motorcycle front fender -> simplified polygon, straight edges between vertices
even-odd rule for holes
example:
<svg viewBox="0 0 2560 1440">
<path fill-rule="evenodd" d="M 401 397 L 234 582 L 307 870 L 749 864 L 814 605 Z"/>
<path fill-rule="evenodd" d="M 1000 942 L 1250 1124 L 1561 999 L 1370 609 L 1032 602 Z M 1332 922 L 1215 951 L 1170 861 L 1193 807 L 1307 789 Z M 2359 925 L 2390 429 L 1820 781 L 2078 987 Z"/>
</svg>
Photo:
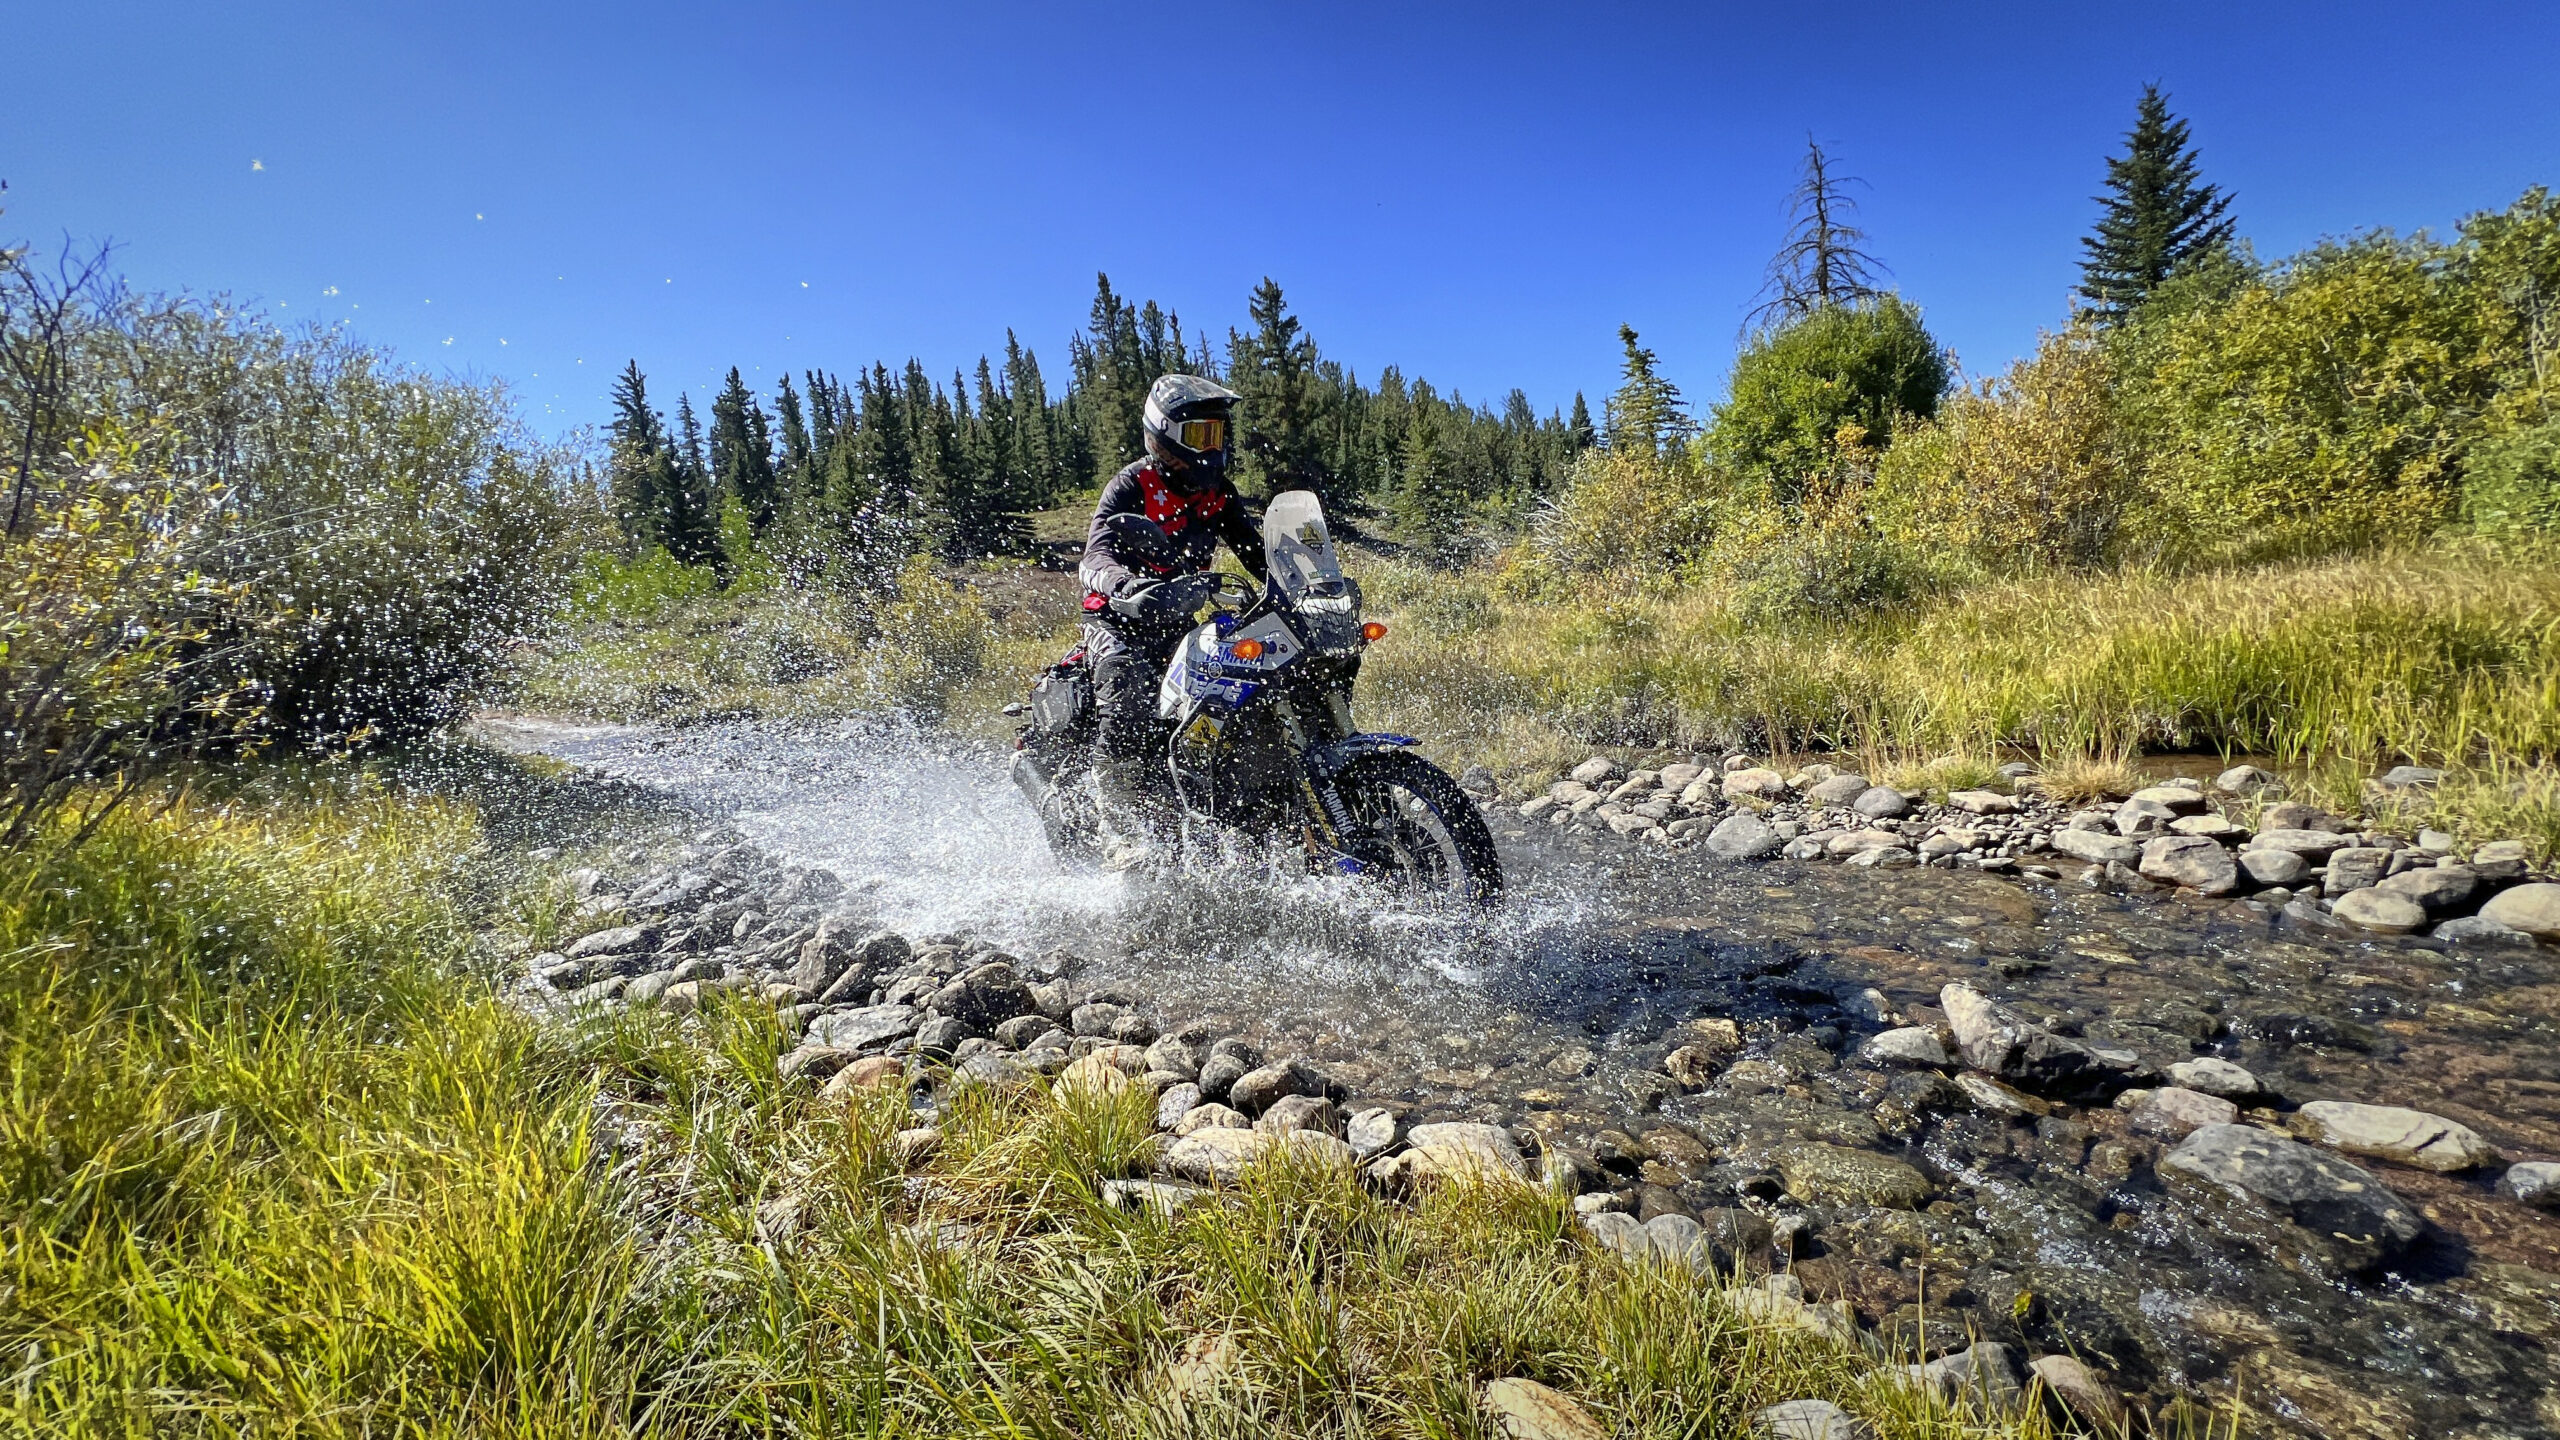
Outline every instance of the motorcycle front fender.
<svg viewBox="0 0 2560 1440">
<path fill-rule="evenodd" d="M 1364 733 L 1316 747 L 1307 753 L 1306 760 L 1311 772 L 1320 779 L 1330 779 L 1355 760 L 1365 755 L 1415 746 L 1421 742 L 1414 737 L 1384 733 Z"/>
</svg>

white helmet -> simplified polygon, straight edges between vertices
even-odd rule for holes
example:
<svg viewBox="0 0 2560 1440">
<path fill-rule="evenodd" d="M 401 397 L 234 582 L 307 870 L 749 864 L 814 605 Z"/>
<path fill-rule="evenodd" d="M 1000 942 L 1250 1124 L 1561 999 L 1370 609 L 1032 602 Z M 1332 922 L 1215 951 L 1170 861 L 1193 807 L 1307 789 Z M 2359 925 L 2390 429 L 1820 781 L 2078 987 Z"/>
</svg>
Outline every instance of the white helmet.
<svg viewBox="0 0 2560 1440">
<path fill-rule="evenodd" d="M 1195 469 L 1215 473 L 1224 470 L 1233 447 L 1233 408 L 1242 396 L 1205 378 L 1184 374 L 1166 374 L 1152 384 L 1144 406 L 1143 423 L 1149 451 Z"/>
</svg>

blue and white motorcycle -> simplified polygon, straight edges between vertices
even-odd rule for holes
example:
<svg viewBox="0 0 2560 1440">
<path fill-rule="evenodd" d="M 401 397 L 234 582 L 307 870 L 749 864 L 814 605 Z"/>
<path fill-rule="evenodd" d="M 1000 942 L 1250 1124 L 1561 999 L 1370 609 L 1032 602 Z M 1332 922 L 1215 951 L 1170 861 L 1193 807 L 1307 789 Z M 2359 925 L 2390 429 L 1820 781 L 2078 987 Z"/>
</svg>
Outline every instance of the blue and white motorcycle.
<svg viewBox="0 0 2560 1440">
<path fill-rule="evenodd" d="M 1199 821 L 1271 839 L 1303 855 L 1310 870 L 1366 876 L 1414 895 L 1490 903 L 1503 889 L 1500 864 L 1483 815 L 1448 775 L 1413 751 L 1412 737 L 1357 731 L 1350 699 L 1365 648 L 1384 637 L 1385 626 L 1361 619 L 1359 588 L 1344 575 L 1316 496 L 1300 490 L 1273 497 L 1262 520 L 1267 578 L 1258 593 L 1240 577 L 1211 573 L 1175 578 L 1190 613 L 1214 603 L 1216 610 L 1185 637 L 1168 666 L 1158 698 L 1170 787 L 1191 828 Z M 1091 781 L 1095 736 L 1093 686 L 1081 649 L 1041 674 L 1027 703 L 1006 710 L 1029 718 L 1019 737 L 1012 775 L 1039 815 L 1054 852 L 1071 863 L 1097 854 L 1099 823 Z"/>
</svg>

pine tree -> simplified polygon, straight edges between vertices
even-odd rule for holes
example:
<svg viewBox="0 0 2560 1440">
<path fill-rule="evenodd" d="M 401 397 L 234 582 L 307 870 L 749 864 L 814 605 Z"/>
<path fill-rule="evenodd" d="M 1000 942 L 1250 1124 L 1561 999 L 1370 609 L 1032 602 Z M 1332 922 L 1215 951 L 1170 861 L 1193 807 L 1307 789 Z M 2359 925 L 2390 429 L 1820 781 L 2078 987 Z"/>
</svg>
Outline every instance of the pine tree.
<svg viewBox="0 0 2560 1440">
<path fill-rule="evenodd" d="M 2172 114 L 2157 84 L 2150 84 L 2138 102 L 2136 126 L 2127 134 L 2125 155 L 2107 160 L 2107 194 L 2096 198 L 2105 209 L 2092 235 L 2084 238 L 2084 280 L 2079 292 L 2106 322 L 2119 321 L 2134 312 L 2169 276 L 2230 244 L 2235 224 L 2226 214 L 2232 199 L 2215 185 L 2201 182 L 2197 151 L 2190 145 L 2188 122 Z"/>
<path fill-rule="evenodd" d="M 643 374 L 633 359 L 615 383 L 612 397 L 615 413 L 611 424 L 610 486 L 616 523 L 627 540 L 643 544 L 660 544 L 670 486 L 674 476 L 663 419 L 649 404 Z"/>
<path fill-rule="evenodd" d="M 1289 314 L 1281 287 L 1266 275 L 1248 302 L 1253 334 L 1230 340 L 1232 381 L 1244 400 L 1240 422 L 1256 439 L 1245 472 L 1269 489 L 1310 488 L 1329 501 L 1332 497 L 1319 448 L 1319 399 L 1315 383 L 1319 360 L 1316 348 L 1297 318 Z"/>
<path fill-rule="evenodd" d="M 1623 323 L 1619 332 L 1624 350 L 1621 387 L 1609 401 L 1609 446 L 1614 450 L 1650 459 L 1659 455 L 1665 445 L 1676 444 L 1694 434 L 1697 428 L 1676 385 L 1658 375 L 1656 353 L 1640 345 L 1637 331 Z"/>
<path fill-rule="evenodd" d="M 667 457 L 665 496 L 657 541 L 677 560 L 688 565 L 721 565 L 725 559 L 720 547 L 716 500 L 705 459 L 701 429 L 686 394 L 680 393 L 677 434 Z"/>
<path fill-rule="evenodd" d="M 1849 220 L 1856 207 L 1846 188 L 1861 181 L 1837 174 L 1819 143 L 1809 139 L 1802 177 L 1790 195 L 1791 236 L 1772 259 L 1762 293 L 1771 297 L 1746 316 L 1746 330 L 1770 323 L 1783 324 L 1822 308 L 1860 303 L 1880 296 L 1874 273 L 1887 267 L 1858 247 L 1868 237 Z"/>
<path fill-rule="evenodd" d="M 1598 437 L 1584 393 L 1577 391 L 1567 426 L 1568 442 L 1575 453 L 1592 448 L 1598 444 Z"/>
<path fill-rule="evenodd" d="M 761 534 L 772 525 L 781 508 L 766 416 L 744 386 L 738 368 L 731 367 L 722 391 L 713 404 L 710 444 L 711 473 L 720 494 L 736 499 L 754 533 Z"/>
</svg>

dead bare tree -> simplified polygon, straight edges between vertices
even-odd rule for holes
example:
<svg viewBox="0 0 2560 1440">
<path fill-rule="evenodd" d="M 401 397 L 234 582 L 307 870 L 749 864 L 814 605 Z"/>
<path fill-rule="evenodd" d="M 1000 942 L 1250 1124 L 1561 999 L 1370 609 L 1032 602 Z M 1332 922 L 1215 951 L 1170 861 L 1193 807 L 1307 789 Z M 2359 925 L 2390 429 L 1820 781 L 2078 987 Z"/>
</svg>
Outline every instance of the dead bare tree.
<svg viewBox="0 0 2560 1440">
<path fill-rule="evenodd" d="M 18 538 L 32 522 L 38 470 L 63 444 L 68 421 L 66 402 L 76 330 L 83 316 L 100 308 L 112 286 L 108 264 L 111 247 L 102 244 L 80 257 L 67 240 L 49 277 L 30 262 L 24 247 L 0 251 L 0 421 L 5 421 L 13 452 L 6 536 Z"/>
<path fill-rule="evenodd" d="M 1773 322 L 1782 324 L 1826 308 L 1874 299 L 1884 293 L 1877 283 L 1879 273 L 1890 274 L 1889 268 L 1860 247 L 1869 237 L 1849 219 L 1857 208 L 1847 188 L 1865 183 L 1855 177 L 1839 175 L 1818 142 L 1809 137 L 1803 175 L 1789 197 L 1790 237 L 1771 260 L 1761 294 L 1769 297 L 1746 315 L 1745 332 Z"/>
</svg>

